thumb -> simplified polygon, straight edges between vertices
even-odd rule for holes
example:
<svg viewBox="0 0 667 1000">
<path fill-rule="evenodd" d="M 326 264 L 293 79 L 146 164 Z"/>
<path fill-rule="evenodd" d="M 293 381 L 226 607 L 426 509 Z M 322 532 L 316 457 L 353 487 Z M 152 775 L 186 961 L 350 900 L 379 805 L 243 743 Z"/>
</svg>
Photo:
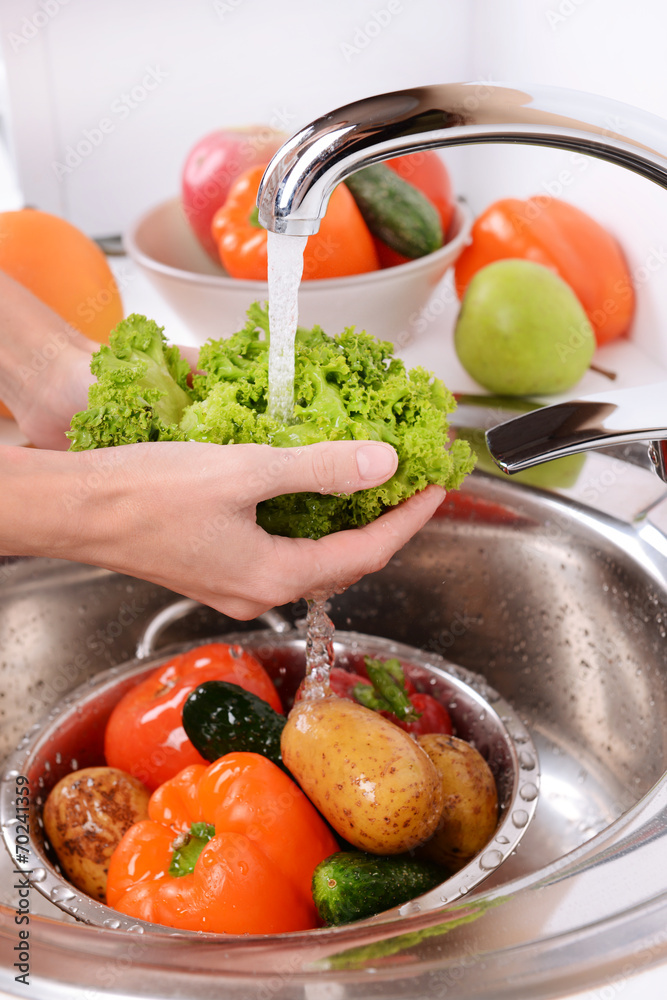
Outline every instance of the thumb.
<svg viewBox="0 0 667 1000">
<path fill-rule="evenodd" d="M 393 447 L 385 443 L 372 441 L 346 441 L 325 442 L 294 448 L 268 448 L 264 455 L 266 467 L 256 481 L 258 486 L 256 497 L 258 502 L 284 493 L 317 492 L 324 494 L 349 493 L 379 485 L 389 479 L 398 467 L 398 456 Z"/>
</svg>

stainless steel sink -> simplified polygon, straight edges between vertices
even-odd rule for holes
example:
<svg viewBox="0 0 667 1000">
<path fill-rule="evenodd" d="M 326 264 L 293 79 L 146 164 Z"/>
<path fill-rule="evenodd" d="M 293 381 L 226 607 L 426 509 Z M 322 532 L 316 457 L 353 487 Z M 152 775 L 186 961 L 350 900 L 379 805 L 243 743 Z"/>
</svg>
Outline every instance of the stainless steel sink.
<svg viewBox="0 0 667 1000">
<path fill-rule="evenodd" d="M 447 500 L 437 515 L 387 567 L 332 600 L 332 617 L 340 629 L 387 637 L 434 653 L 482 675 L 511 704 L 530 731 L 540 755 L 543 788 L 534 821 L 513 856 L 479 888 L 451 907 L 426 913 L 415 908 L 390 923 L 263 938 L 186 941 L 172 935 L 99 929 L 80 924 L 31 893 L 31 997 L 88 997 L 102 988 L 120 996 L 322 998 L 446 996 L 544 999 L 613 982 L 667 960 L 667 566 L 667 486 L 624 453 L 595 453 L 582 457 L 575 469 L 554 465 L 541 474 L 541 488 L 480 472 Z M 65 693 L 110 666 L 132 658 L 145 624 L 175 596 L 150 585 L 86 566 L 35 559 L 0 563 L 0 755 L 3 759 Z M 0 927 L 5 992 L 23 996 L 26 987 L 14 982 L 17 895 L 7 855 L 2 869 Z M 160 637 L 165 646 L 240 628 L 206 608 L 173 624 Z M 303 606 L 282 609 L 294 622 L 303 616 Z"/>
</svg>

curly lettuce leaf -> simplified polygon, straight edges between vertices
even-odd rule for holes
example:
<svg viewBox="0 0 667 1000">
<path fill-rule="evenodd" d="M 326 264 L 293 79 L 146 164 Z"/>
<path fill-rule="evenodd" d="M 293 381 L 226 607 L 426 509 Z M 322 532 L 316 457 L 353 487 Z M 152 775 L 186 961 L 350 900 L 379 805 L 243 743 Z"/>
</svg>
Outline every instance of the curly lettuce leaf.
<svg viewBox="0 0 667 1000">
<path fill-rule="evenodd" d="M 298 447 L 327 440 L 360 439 L 388 442 L 398 451 L 398 469 L 388 482 L 367 490 L 336 496 L 310 492 L 285 495 L 264 501 L 257 508 L 257 521 L 269 532 L 295 537 L 319 538 L 325 534 L 366 524 L 432 482 L 455 490 L 475 464 L 468 442 L 460 438 L 449 444 L 447 415 L 455 409 L 454 398 L 441 381 L 419 366 L 407 372 L 404 363 L 392 355 L 392 345 L 351 327 L 331 338 L 318 327 L 296 331 L 294 405 L 291 422 L 281 423 L 268 415 L 268 310 L 256 303 L 248 310 L 248 320 L 243 329 L 226 340 L 208 341 L 201 350 L 191 390 L 187 385 L 188 367 L 175 348 L 167 347 L 161 328 L 143 317 L 131 316 L 113 332 L 110 347 L 100 349 L 92 363 L 98 382 L 91 387 L 89 410 L 75 416 L 70 434 L 74 450 L 140 441 L 163 440 L 194 440 L 219 444 L 260 443 L 280 447 Z"/>
<path fill-rule="evenodd" d="M 168 345 L 162 327 L 140 315 L 132 314 L 112 331 L 109 345 L 102 345 L 91 359 L 91 371 L 97 378 L 89 389 L 88 409 L 74 415 L 68 435 L 72 443 L 69 449 L 77 451 L 143 441 L 186 439 L 179 425 L 185 411 L 193 399 L 186 382 L 190 368 L 176 347 Z"/>
<path fill-rule="evenodd" d="M 206 373 L 195 378 L 195 391 L 199 398 L 184 415 L 181 426 L 188 438 L 224 444 L 257 442 L 280 447 L 301 446 L 326 440 L 355 439 L 376 440 L 390 443 L 397 451 L 400 465 L 392 478 L 381 486 L 347 495 L 325 496 L 318 493 L 290 494 L 266 500 L 257 507 L 258 522 L 269 532 L 292 536 L 317 538 L 334 531 L 366 524 L 388 509 L 433 482 L 455 490 L 475 464 L 468 443 L 458 440 L 448 444 L 448 414 L 455 409 L 455 401 L 442 382 L 420 367 L 407 372 L 402 361 L 392 356 L 392 345 L 350 327 L 336 337 L 329 337 L 318 327 L 297 330 L 295 352 L 294 419 L 285 425 L 267 416 L 268 370 L 268 314 L 256 304 L 250 309 L 247 326 L 226 341 L 209 341 L 202 350 L 198 364 Z"/>
</svg>

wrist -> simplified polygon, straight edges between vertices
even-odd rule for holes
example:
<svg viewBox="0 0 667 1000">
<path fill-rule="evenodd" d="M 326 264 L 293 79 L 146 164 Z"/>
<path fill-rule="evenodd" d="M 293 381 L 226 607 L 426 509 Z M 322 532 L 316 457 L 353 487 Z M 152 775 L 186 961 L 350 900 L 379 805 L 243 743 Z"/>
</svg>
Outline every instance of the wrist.
<svg viewBox="0 0 667 1000">
<path fill-rule="evenodd" d="M 0 492 L 0 555 L 35 556 L 92 562 L 102 540 L 114 534 L 109 522 L 107 484 L 113 480 L 113 470 L 97 460 L 97 452 L 77 454 L 0 445 L 0 465 L 2 469 L 2 488 Z"/>
<path fill-rule="evenodd" d="M 2 489 L 0 493 L 0 554 L 22 556 L 39 555 L 50 556 L 54 554 L 50 539 L 59 535 L 61 531 L 59 505 L 60 492 L 63 484 L 57 464 L 53 460 L 59 454 L 51 452 L 41 452 L 30 448 L 3 446 L 0 450 L 0 461 L 2 468 Z"/>
</svg>

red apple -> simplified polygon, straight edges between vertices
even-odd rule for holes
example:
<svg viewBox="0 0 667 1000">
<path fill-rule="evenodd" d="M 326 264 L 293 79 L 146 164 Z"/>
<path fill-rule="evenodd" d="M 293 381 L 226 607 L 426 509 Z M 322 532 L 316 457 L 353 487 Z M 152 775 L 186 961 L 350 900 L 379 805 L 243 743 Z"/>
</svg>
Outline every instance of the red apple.
<svg viewBox="0 0 667 1000">
<path fill-rule="evenodd" d="M 203 247 L 218 264 L 219 256 L 210 231 L 213 216 L 226 200 L 231 185 L 241 173 L 253 166 L 267 164 L 273 155 L 286 140 L 287 135 L 268 126 L 258 126 L 242 128 L 219 129 L 206 135 L 195 144 L 188 155 L 183 168 L 181 180 L 181 194 L 184 211 L 192 229 Z"/>
</svg>

